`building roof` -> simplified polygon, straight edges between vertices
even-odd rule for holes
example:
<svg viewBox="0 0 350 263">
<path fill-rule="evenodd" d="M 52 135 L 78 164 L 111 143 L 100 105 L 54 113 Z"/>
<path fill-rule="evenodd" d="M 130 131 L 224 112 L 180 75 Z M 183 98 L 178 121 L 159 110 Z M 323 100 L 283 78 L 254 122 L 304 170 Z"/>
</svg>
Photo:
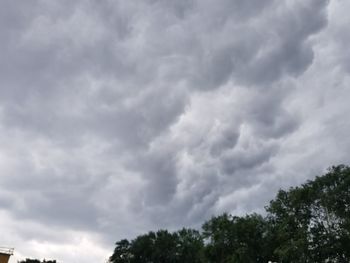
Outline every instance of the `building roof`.
<svg viewBox="0 0 350 263">
<path fill-rule="evenodd" d="M 1 247 L 0 248 L 0 254 L 14 255 L 13 254 L 14 250 L 13 248 Z"/>
</svg>

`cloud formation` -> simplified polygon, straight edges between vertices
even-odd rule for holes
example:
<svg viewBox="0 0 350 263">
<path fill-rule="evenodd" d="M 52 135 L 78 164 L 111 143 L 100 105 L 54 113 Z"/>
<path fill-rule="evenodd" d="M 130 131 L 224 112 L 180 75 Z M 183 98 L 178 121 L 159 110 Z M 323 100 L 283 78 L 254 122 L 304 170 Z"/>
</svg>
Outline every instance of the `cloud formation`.
<svg viewBox="0 0 350 263">
<path fill-rule="evenodd" d="M 226 211 L 237 214 L 260 211 L 278 188 L 297 184 L 323 171 L 330 164 L 347 163 L 350 150 L 350 123 L 347 119 L 349 92 L 349 64 L 347 47 L 350 36 L 347 32 L 348 19 L 345 11 L 350 5 L 344 1 L 311 0 L 259 1 L 204 0 L 70 1 L 52 2 L 37 0 L 30 3 L 5 0 L 0 11 L 0 169 L 0 218 L 1 231 L 0 244 L 15 246 L 18 252 L 17 257 L 55 257 L 63 262 L 101 262 L 110 254 L 114 241 L 152 229 L 197 226 L 212 215 Z"/>
</svg>

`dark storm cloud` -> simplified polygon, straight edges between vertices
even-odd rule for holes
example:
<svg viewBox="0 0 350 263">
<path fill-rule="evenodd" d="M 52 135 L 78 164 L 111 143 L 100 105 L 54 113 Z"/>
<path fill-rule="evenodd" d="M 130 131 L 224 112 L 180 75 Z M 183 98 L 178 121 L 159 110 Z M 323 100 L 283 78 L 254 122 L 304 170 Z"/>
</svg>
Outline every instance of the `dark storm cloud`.
<svg viewBox="0 0 350 263">
<path fill-rule="evenodd" d="M 17 221 L 36 225 L 37 237 L 31 237 L 30 231 L 18 230 L 17 242 L 33 239 L 39 243 L 51 237 L 56 248 L 62 244 L 46 226 L 51 225 L 60 229 L 68 236 L 74 231 L 94 241 L 98 232 L 105 242 L 133 235 L 148 229 L 197 225 L 213 214 L 224 211 L 243 213 L 260 209 L 271 195 L 268 190 L 297 181 L 294 168 L 289 171 L 290 166 L 305 167 L 298 155 L 298 140 L 315 145 L 308 135 L 323 124 L 322 113 L 314 110 L 322 99 L 312 94 L 317 90 L 316 75 L 341 60 L 342 70 L 347 70 L 346 59 L 340 58 L 341 50 L 333 61 L 329 55 L 346 46 L 348 38 L 341 26 L 331 27 L 323 38 L 317 34 L 326 30 L 328 0 L 290 1 L 231 1 L 227 0 L 211 1 L 182 0 L 178 1 L 153 0 L 121 1 L 62 1 L 58 3 L 37 0 L 30 2 L 4 1 L 0 14 L 0 141 L 1 145 L 0 156 L 0 209 Z M 349 129 L 346 123 L 334 123 L 340 138 L 342 129 Z M 74 255 L 66 256 L 66 262 L 77 262 Z M 303 153 L 303 157 L 318 155 L 310 150 Z M 339 86 L 346 86 L 348 79 L 339 79 Z M 91 246 L 85 243 L 72 242 L 72 246 Z M 318 128 L 319 139 L 327 133 Z M 312 112 L 319 117 L 313 119 L 305 112 Z M 325 54 L 327 58 L 323 65 L 319 57 Z M 305 93 L 312 98 L 308 104 Z M 330 34 L 334 42 L 326 41 Z M 314 165 L 321 169 L 321 162 Z M 343 98 L 348 98 L 345 89 Z"/>
</svg>

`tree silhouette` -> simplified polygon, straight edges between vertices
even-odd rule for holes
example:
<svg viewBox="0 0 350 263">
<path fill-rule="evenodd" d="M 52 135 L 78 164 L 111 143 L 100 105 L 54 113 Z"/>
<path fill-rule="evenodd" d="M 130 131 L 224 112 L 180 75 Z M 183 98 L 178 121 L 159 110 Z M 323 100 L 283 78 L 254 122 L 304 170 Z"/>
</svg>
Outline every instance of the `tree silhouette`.
<svg viewBox="0 0 350 263">
<path fill-rule="evenodd" d="M 277 262 L 337 262 L 341 263 L 350 262 L 350 167 L 342 165 L 329 168 L 327 173 L 303 184 L 298 187 L 293 187 L 288 190 L 280 190 L 266 208 L 267 213 L 264 217 L 257 214 L 253 214 L 240 217 L 231 215 L 226 213 L 212 218 L 204 223 L 200 232 L 192 229 L 184 229 L 171 233 L 166 230 L 161 230 L 141 235 L 130 241 L 124 239 L 116 243 L 116 247 L 113 254 L 110 258 L 110 262 L 115 263 L 204 263 L 267 262 L 271 260 Z"/>
</svg>

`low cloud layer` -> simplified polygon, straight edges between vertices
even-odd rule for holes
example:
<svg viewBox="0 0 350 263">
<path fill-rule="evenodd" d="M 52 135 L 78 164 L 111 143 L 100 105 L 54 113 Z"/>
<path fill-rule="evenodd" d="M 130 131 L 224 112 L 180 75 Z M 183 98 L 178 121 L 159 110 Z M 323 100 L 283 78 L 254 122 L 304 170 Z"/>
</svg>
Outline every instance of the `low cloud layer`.
<svg viewBox="0 0 350 263">
<path fill-rule="evenodd" d="M 198 227 L 206 219 L 225 211 L 239 215 L 255 211 L 260 212 L 279 188 L 297 184 L 322 172 L 330 165 L 347 162 L 350 153 L 349 88 L 350 78 L 348 18 L 346 12 L 350 7 L 346 1 L 306 0 L 291 1 L 259 0 L 236 1 L 228 0 L 210 1 L 206 0 L 68 1 L 52 2 L 40 0 L 25 2 L 5 0 L 0 11 L 0 222 L 1 228 L 0 245 L 16 246 L 16 258 L 26 257 L 55 258 L 63 262 L 101 262 L 108 257 L 116 240 L 160 228 Z"/>
</svg>

